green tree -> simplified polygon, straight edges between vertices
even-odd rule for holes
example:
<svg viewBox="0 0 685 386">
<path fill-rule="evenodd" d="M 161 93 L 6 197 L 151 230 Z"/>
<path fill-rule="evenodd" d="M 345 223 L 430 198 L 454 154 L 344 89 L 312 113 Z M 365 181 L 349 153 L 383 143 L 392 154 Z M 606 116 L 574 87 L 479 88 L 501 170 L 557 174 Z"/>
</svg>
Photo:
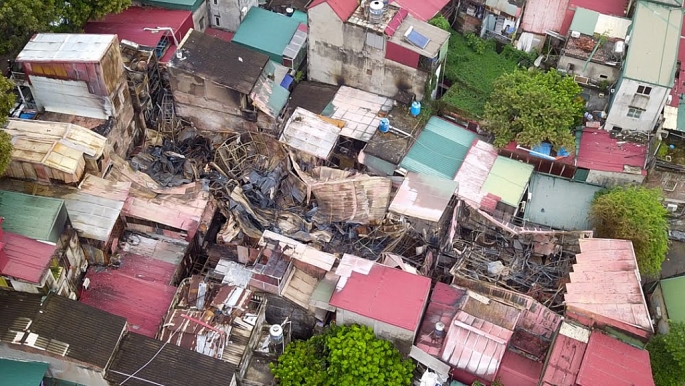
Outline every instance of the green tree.
<svg viewBox="0 0 685 386">
<path fill-rule="evenodd" d="M 490 98 L 484 109 L 484 127 L 495 136 L 495 146 L 502 147 L 515 140 L 522 145 L 532 147 L 546 141 L 551 143 L 557 151 L 562 147 L 571 152 L 575 147 L 575 139 L 570 129 L 582 118 L 584 102 L 579 96 L 581 89 L 570 77 L 563 76 L 554 71 L 545 73 L 535 70 L 529 71 L 519 70 L 512 73 L 505 74 L 495 80 Z"/>
<path fill-rule="evenodd" d="M 128 8 L 131 4 L 131 0 L 59 0 L 56 7 L 60 18 L 60 26 L 56 29 L 60 32 L 80 32 L 89 20 L 99 19 L 111 13 L 118 13 Z"/>
<path fill-rule="evenodd" d="M 277 364 L 271 366 L 272 372 L 282 386 L 335 386 L 339 385 L 354 386 L 380 385 L 395 386 L 405 386 L 411 384 L 414 365 L 410 360 L 404 360 L 398 350 L 388 341 L 376 338 L 370 327 L 354 325 L 352 326 L 334 326 L 328 332 L 305 341 L 293 342 L 288 345 L 283 355 L 279 357 Z"/>
<path fill-rule="evenodd" d="M 665 335 L 657 335 L 652 338 L 646 347 L 650 354 L 650 359 L 654 381 L 657 386 L 682 386 L 685 382 L 685 324 L 677 322 L 669 323 L 669 333 Z"/>
<path fill-rule="evenodd" d="M 15 105 L 15 96 L 13 92 L 14 85 L 7 79 L 3 77 L 0 77 L 0 127 L 6 123 L 10 109 Z M 5 131 L 0 130 L 0 176 L 2 176 L 9 165 L 11 158 L 12 149 L 11 138 Z"/>
<path fill-rule="evenodd" d="M 52 23 L 57 20 L 55 13 L 55 4 L 54 0 L 42 0 L 39 2 L 27 0 L 4 0 L 0 2 L 0 54 L 14 53 L 24 46 L 24 45 L 34 33 L 48 31 Z"/>
<path fill-rule="evenodd" d="M 660 271 L 668 249 L 668 228 L 667 211 L 662 205 L 662 192 L 658 189 L 649 189 L 639 186 L 617 187 L 598 193 L 593 201 L 590 213 L 590 219 L 599 237 L 623 239 L 632 241 L 640 271 L 646 276 L 656 276 Z"/>
<path fill-rule="evenodd" d="M 429 20 L 429 24 L 449 32 L 451 28 L 449 21 L 441 14 L 438 14 L 431 19 Z"/>
</svg>

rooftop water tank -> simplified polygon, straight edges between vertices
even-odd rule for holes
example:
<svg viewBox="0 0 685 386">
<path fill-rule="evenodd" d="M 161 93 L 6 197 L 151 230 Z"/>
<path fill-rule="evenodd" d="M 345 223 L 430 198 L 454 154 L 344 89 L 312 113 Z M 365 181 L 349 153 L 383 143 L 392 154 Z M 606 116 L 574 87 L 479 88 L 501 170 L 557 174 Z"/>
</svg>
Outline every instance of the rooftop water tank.
<svg viewBox="0 0 685 386">
<path fill-rule="evenodd" d="M 281 343 L 283 340 L 283 329 L 280 325 L 276 324 L 275 324 L 270 327 L 269 332 L 271 343 L 276 344 Z"/>
<path fill-rule="evenodd" d="M 375 0 L 370 3 L 369 8 L 369 22 L 373 24 L 378 24 L 382 23 L 383 17 L 385 13 L 385 6 L 383 2 L 379 0 Z"/>
</svg>

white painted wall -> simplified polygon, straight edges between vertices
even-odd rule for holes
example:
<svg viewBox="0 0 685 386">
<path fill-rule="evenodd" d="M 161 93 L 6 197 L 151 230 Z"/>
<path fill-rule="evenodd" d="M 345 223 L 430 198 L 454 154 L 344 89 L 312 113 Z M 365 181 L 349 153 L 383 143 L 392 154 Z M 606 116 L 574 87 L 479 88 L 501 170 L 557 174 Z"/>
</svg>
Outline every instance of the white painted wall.
<svg viewBox="0 0 685 386">
<path fill-rule="evenodd" d="M 363 316 L 356 313 L 338 308 L 336 312 L 336 324 L 347 325 L 356 324 L 368 326 L 372 328 L 377 337 L 393 342 L 400 352 L 405 355 L 408 355 L 415 336 L 414 332 Z"/>
<path fill-rule="evenodd" d="M 308 74 L 309 80 L 330 84 L 342 84 L 384 96 L 393 97 L 398 93 L 400 85 L 409 89 L 416 94 L 418 100 L 423 98 L 425 84 L 428 79 L 429 74 L 393 61 L 385 59 L 385 46 L 382 50 L 366 46 L 367 31 L 363 28 L 350 24 L 344 24 L 326 2 L 308 10 L 309 28 L 308 61 Z"/>
<path fill-rule="evenodd" d="M 648 132 L 652 131 L 665 105 L 670 89 L 665 87 L 642 83 L 631 79 L 623 79 L 616 89 L 606 122 L 605 127 L 608 131 L 616 126 L 628 131 L 635 131 Z M 644 97 L 636 96 L 636 92 L 639 86 L 648 86 L 653 88 L 648 98 Z M 627 116 L 630 106 L 645 109 L 640 118 L 632 118 Z"/>
<path fill-rule="evenodd" d="M 91 368 L 69 361 L 68 358 L 56 358 L 51 356 L 38 353 L 27 352 L 14 349 L 11 344 L 4 343 L 0 343 L 0 358 L 14 360 L 41 362 L 49 363 L 48 374 L 54 378 L 90 386 L 109 386 L 108 382 L 104 380 L 103 374 L 98 370 Z"/>
<path fill-rule="evenodd" d="M 597 185 L 607 187 L 611 187 L 620 185 L 641 184 L 645 180 L 645 176 L 641 174 L 624 173 L 590 170 L 586 182 Z"/>
<path fill-rule="evenodd" d="M 242 20 L 250 8 L 258 6 L 258 0 L 207 0 L 209 16 L 209 20 L 211 27 L 225 30 L 235 32 L 238 28 Z M 219 16 L 219 24 L 216 23 L 216 17 Z M 245 8 L 246 12 L 244 14 L 240 11 Z"/>
<path fill-rule="evenodd" d="M 589 78 L 598 81 L 604 80 L 599 76 L 603 75 L 607 77 L 605 80 L 612 83 L 618 80 L 620 73 L 620 68 L 593 62 L 588 62 L 584 72 L 583 69 L 587 61 L 567 56 L 560 56 L 557 68 L 568 72 L 569 64 L 574 64 L 574 70 L 568 73 L 571 75 L 577 75 Z"/>
</svg>

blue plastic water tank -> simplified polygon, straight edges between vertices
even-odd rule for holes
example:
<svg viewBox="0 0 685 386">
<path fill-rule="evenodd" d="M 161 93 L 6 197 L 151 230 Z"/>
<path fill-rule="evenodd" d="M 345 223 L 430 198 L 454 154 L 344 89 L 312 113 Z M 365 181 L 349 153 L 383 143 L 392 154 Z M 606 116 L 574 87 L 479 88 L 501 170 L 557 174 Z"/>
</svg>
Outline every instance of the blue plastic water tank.
<svg viewBox="0 0 685 386">
<path fill-rule="evenodd" d="M 383 133 L 387 133 L 389 131 L 390 127 L 390 123 L 388 119 L 386 118 L 382 118 L 380 121 L 378 130 Z"/>
<path fill-rule="evenodd" d="M 411 106 L 410 111 L 411 115 L 415 117 L 416 117 L 420 114 L 421 110 L 421 106 L 420 102 L 416 101 L 414 101 Z"/>
</svg>

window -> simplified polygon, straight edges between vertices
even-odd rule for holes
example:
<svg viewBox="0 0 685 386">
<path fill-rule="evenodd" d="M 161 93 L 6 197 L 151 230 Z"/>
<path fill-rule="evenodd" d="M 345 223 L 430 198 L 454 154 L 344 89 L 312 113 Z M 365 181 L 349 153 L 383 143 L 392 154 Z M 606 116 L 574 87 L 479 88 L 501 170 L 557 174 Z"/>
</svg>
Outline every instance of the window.
<svg viewBox="0 0 685 386">
<path fill-rule="evenodd" d="M 599 78 L 602 80 L 607 80 L 608 78 L 608 76 L 606 75 L 599 75 Z"/>
<path fill-rule="evenodd" d="M 647 86 L 639 86 L 637 90 L 637 94 L 648 96 L 651 94 L 652 88 Z"/>
<path fill-rule="evenodd" d="M 204 30 L 205 28 L 205 20 L 204 15 L 199 21 L 199 28 L 200 30 Z"/>
<path fill-rule="evenodd" d="M 213 4 L 216 5 L 218 4 L 218 0 L 213 0 Z"/>
<path fill-rule="evenodd" d="M 637 108 L 629 108 L 627 115 L 628 117 L 633 118 L 640 118 L 642 113 L 645 111 L 645 110 Z"/>
<path fill-rule="evenodd" d="M 370 32 L 367 32 L 366 42 L 366 46 L 381 50 L 383 50 L 384 49 L 385 41 L 384 37 Z"/>
<path fill-rule="evenodd" d="M 215 24 L 216 26 L 220 26 L 220 16 L 216 15 L 214 16 L 215 18 Z"/>
</svg>

